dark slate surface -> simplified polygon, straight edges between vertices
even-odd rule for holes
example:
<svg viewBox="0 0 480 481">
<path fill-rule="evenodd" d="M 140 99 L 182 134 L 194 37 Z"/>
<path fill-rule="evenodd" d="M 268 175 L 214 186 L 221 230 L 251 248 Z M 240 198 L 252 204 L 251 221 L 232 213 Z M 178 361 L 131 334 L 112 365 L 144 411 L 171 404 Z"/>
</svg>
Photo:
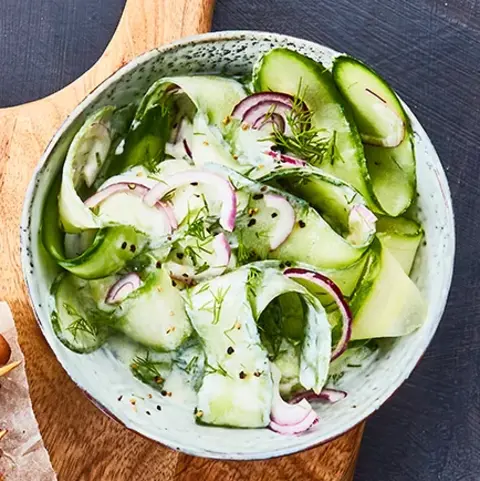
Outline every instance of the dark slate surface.
<svg viewBox="0 0 480 481">
<path fill-rule="evenodd" d="M 213 29 L 256 29 L 282 32 L 321 42 L 359 57 L 378 69 L 394 86 L 413 109 L 429 133 L 447 170 L 452 192 L 456 216 L 458 241 L 455 276 L 446 313 L 434 341 L 413 375 L 398 392 L 368 423 L 357 470 L 355 481 L 479 481 L 480 477 L 480 279 L 479 249 L 480 227 L 480 158 L 478 146 L 480 133 L 480 3 L 473 0 L 218 0 Z M 12 105 L 41 97 L 69 83 L 94 63 L 104 49 L 119 19 L 124 0 L 0 0 L 0 106 Z"/>
</svg>

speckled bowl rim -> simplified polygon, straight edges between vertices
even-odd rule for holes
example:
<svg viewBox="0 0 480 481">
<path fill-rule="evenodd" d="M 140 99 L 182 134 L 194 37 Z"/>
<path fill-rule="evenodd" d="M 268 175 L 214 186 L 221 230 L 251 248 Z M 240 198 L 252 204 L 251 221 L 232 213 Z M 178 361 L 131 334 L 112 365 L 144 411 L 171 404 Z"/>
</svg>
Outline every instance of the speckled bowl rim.
<svg viewBox="0 0 480 481">
<path fill-rule="evenodd" d="M 47 341 L 41 319 L 33 300 L 29 281 L 34 279 L 30 274 L 28 253 L 29 245 L 30 213 L 40 177 L 47 164 L 48 159 L 62 135 L 87 108 L 113 83 L 152 58 L 170 51 L 192 44 L 214 43 L 227 40 L 246 39 L 264 41 L 268 38 L 286 42 L 300 42 L 312 48 L 323 47 L 319 43 L 281 34 L 261 31 L 239 30 L 231 30 L 195 35 L 184 38 L 146 52 L 136 57 L 106 78 L 77 105 L 61 125 L 48 144 L 35 169 L 26 192 L 21 218 L 20 231 L 20 251 L 23 274 L 29 295 L 30 303 L 38 324 Z M 451 260 L 446 271 L 446 282 L 443 290 L 439 295 L 436 318 L 430 322 L 432 328 L 428 336 L 424 336 L 422 345 L 417 354 L 404 369 L 403 377 L 399 378 L 396 383 L 390 385 L 388 390 L 373 404 L 364 410 L 360 419 L 340 429 L 330 437 L 309 443 L 302 447 L 294 446 L 267 453 L 253 454 L 233 452 L 227 454 L 203 450 L 200 454 L 198 449 L 162 441 L 161 443 L 173 449 L 188 454 L 216 459 L 249 460 L 274 458 L 307 450 L 329 442 L 346 433 L 365 420 L 390 398 L 410 375 L 422 357 L 437 329 L 445 308 L 453 274 L 455 246 L 455 232 L 453 208 L 448 182 L 435 149 L 423 128 L 419 123 L 422 136 L 428 147 L 435 155 L 433 168 L 439 185 L 448 215 L 447 226 L 450 234 L 447 249 L 451 254 Z M 63 368 L 91 402 L 104 413 L 130 430 L 144 437 L 150 437 L 136 431 L 135 427 L 128 426 L 91 395 L 85 387 L 71 377 L 67 366 L 56 356 Z M 416 118 L 408 107 L 402 102 L 409 116 Z M 157 439 L 150 438 L 158 443 Z"/>
</svg>

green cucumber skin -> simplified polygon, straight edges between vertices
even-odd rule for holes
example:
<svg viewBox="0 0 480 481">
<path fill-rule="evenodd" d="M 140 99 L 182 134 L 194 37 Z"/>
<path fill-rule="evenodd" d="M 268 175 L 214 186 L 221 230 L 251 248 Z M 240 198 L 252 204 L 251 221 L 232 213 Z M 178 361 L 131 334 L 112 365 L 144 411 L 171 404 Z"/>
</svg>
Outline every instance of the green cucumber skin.
<svg viewBox="0 0 480 481">
<path fill-rule="evenodd" d="M 371 180 L 371 192 L 373 197 L 380 208 L 379 213 L 384 213 L 395 217 L 405 212 L 414 200 L 416 189 L 416 162 L 414 136 L 410 120 L 400 101 L 394 91 L 382 77 L 370 67 L 358 60 L 346 55 L 341 55 L 334 59 L 332 71 L 333 78 L 341 94 L 350 108 L 350 114 L 354 123 L 355 121 L 354 110 L 348 99 L 348 94 L 344 87 L 342 72 L 342 67 L 346 64 L 353 65 L 366 71 L 373 76 L 383 89 L 381 93 L 388 101 L 390 106 L 394 108 L 397 115 L 401 118 L 404 123 L 405 129 L 405 136 L 401 143 L 395 147 L 386 147 L 365 145 L 364 151 L 365 155 L 367 170 L 369 163 L 373 162 L 373 153 L 376 152 L 383 156 L 391 155 L 394 152 L 398 152 L 400 147 L 404 148 L 405 144 L 409 144 L 409 148 L 411 155 L 410 159 L 407 158 L 409 171 L 405 173 L 407 180 L 408 200 L 398 207 L 392 207 L 386 208 L 380 200 L 375 190 L 373 177 L 369 176 Z"/>
<path fill-rule="evenodd" d="M 381 212 L 381 209 L 375 200 L 363 150 L 362 142 L 348 105 L 344 101 L 336 86 L 331 73 L 320 63 L 289 49 L 281 48 L 275 48 L 263 56 L 254 69 L 252 84 L 256 92 L 273 90 L 274 91 L 282 91 L 274 86 L 269 79 L 264 79 L 264 66 L 271 60 L 272 56 L 280 55 L 294 62 L 302 63 L 306 70 L 310 71 L 317 77 L 316 79 L 330 98 L 331 103 L 338 107 L 338 120 L 344 123 L 347 130 L 338 135 L 345 147 L 355 152 L 347 161 L 355 164 L 359 174 L 353 183 L 354 187 L 365 197 L 370 208 L 376 212 Z M 327 172 L 342 178 L 347 182 L 352 183 L 352 179 L 345 178 L 335 167 L 336 166 L 321 166 Z M 295 95 L 299 85 L 285 93 Z M 325 128 L 325 125 L 320 124 L 319 128 Z"/>
<path fill-rule="evenodd" d="M 376 78 L 376 80 L 384 87 L 384 92 L 388 95 L 389 99 L 396 108 L 396 112 L 408 126 L 410 123 L 409 119 L 404 109 L 395 93 L 383 77 L 381 76 L 369 66 L 359 60 L 347 55 L 340 55 L 334 59 L 332 70 L 333 78 L 341 93 L 342 91 L 341 70 L 342 66 L 346 63 L 352 64 L 361 68 L 367 71 Z"/>
<path fill-rule="evenodd" d="M 105 323 L 99 322 L 95 319 L 92 319 L 86 314 L 85 309 L 90 308 L 91 312 L 96 312 L 95 306 L 89 297 L 80 295 L 84 291 L 76 284 L 80 280 L 71 274 L 63 272 L 55 280 L 52 286 L 52 295 L 55 297 L 56 311 L 52 311 L 51 318 L 52 327 L 59 340 L 69 349 L 80 354 L 86 354 L 94 351 L 101 347 L 107 339 L 110 331 L 109 326 Z M 89 321 L 93 323 L 98 330 L 95 338 L 90 337 L 89 342 L 78 342 L 72 335 L 67 333 L 67 328 L 71 323 L 67 321 L 67 326 L 62 328 L 61 317 L 61 306 L 64 302 L 73 303 L 74 307 L 84 316 L 89 318 Z M 103 319 L 99 312 L 98 319 Z"/>
<path fill-rule="evenodd" d="M 65 260 L 63 237 L 60 225 L 59 217 L 58 198 L 62 181 L 61 176 L 58 176 L 50 188 L 46 198 L 42 214 L 41 233 L 40 232 L 43 245 L 47 251 L 55 260 L 60 261 Z"/>
<path fill-rule="evenodd" d="M 145 236 L 129 226 L 114 226 L 99 230 L 96 235 L 93 243 L 86 251 L 76 258 L 70 259 L 65 258 L 62 232 L 59 224 L 58 209 L 58 195 L 61 183 L 61 178 L 57 178 L 51 188 L 47 196 L 44 207 L 41 228 L 41 237 L 43 245 L 47 251 L 57 262 L 64 269 L 84 279 L 93 279 L 106 277 L 118 271 L 129 261 L 139 254 L 145 242 Z M 122 243 L 127 242 L 127 247 L 122 250 Z M 133 253 L 130 248 L 131 244 L 136 246 Z"/>
<path fill-rule="evenodd" d="M 418 223 L 410 219 L 400 217 L 392 218 L 381 216 L 377 222 L 377 236 L 383 247 L 387 249 L 394 256 L 401 266 L 406 274 L 409 275 L 413 265 L 420 244 L 424 236 L 424 230 Z"/>
<path fill-rule="evenodd" d="M 359 312 L 370 292 L 380 271 L 381 265 L 381 245 L 378 239 L 375 239 L 370 248 L 365 266 L 362 274 L 349 304 L 353 317 Z"/>
<path fill-rule="evenodd" d="M 117 227 L 110 227 L 100 230 L 97 234 L 93 243 L 85 252 L 75 259 L 59 261 L 58 264 L 75 275 L 84 279 L 97 279 L 106 277 L 117 272 L 129 261 L 141 252 L 145 239 L 144 235 L 140 233 L 133 228 L 128 226 L 119 226 Z M 127 247 L 122 248 L 123 244 Z"/>
</svg>

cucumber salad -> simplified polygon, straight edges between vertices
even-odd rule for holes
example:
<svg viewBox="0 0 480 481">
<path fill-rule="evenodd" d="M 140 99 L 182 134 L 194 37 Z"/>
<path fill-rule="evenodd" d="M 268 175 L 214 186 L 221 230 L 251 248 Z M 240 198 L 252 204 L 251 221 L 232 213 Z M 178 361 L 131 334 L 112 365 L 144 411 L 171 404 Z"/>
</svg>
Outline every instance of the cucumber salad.
<svg viewBox="0 0 480 481">
<path fill-rule="evenodd" d="M 349 394 L 342 389 L 341 376 L 373 356 L 382 339 L 408 335 L 422 324 L 426 311 L 422 297 L 409 275 L 424 232 L 412 214 L 416 195 L 414 140 L 409 120 L 397 96 L 381 77 L 364 64 L 348 56 L 338 56 L 330 69 L 296 52 L 277 47 L 259 58 L 249 79 L 197 74 L 157 79 L 138 104 L 102 107 L 87 118 L 71 143 L 57 180 L 51 186 L 43 209 L 42 244 L 61 271 L 50 289 L 56 305 L 50 320 L 57 336 L 66 347 L 82 355 L 104 348 L 126 363 L 132 374 L 174 401 L 179 389 L 187 390 L 193 399 L 192 418 L 200 424 L 244 428 L 267 428 L 282 434 L 299 434 L 319 422 L 313 404 L 340 402 Z"/>
</svg>

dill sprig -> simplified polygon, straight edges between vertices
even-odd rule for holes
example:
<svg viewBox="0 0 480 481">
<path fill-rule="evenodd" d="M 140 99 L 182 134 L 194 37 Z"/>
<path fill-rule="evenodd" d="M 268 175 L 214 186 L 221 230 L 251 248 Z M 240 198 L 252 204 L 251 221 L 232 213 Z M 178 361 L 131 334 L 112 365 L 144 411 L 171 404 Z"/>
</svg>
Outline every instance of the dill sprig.
<svg viewBox="0 0 480 481">
<path fill-rule="evenodd" d="M 200 356 L 193 356 L 188 363 L 184 370 L 187 374 L 190 374 L 196 367 L 198 363 L 199 357 Z"/>
<path fill-rule="evenodd" d="M 331 153 L 334 149 L 335 137 L 335 133 L 333 134 L 326 129 L 314 127 L 313 118 L 314 112 L 307 108 L 304 99 L 307 88 L 302 88 L 301 81 L 300 83 L 297 92 L 293 97 L 292 107 L 290 111 L 286 116 L 289 133 L 288 135 L 278 129 L 277 125 L 273 122 L 273 140 L 278 147 L 314 165 L 320 165 L 329 155 L 332 159 Z M 276 109 L 272 109 L 273 114 Z"/>
<path fill-rule="evenodd" d="M 258 288 L 262 285 L 262 273 L 259 269 L 252 267 L 248 273 L 246 284 L 246 288 L 247 298 L 251 307 L 253 314 L 254 318 L 257 319 L 256 304 L 256 300 Z"/>
<path fill-rule="evenodd" d="M 159 371 L 157 365 L 162 364 L 161 362 L 155 361 L 150 357 L 150 353 L 148 351 L 145 357 L 138 355 L 133 358 L 131 365 L 132 369 L 136 369 L 137 370 L 142 369 L 146 371 L 152 373 L 150 374 L 161 376 Z"/>
<path fill-rule="evenodd" d="M 225 377 L 228 377 L 228 372 L 219 364 L 217 364 L 217 368 L 209 364 L 208 361 L 205 361 L 205 373 L 208 374 L 219 374 Z"/>
<path fill-rule="evenodd" d="M 229 286 L 225 289 L 219 288 L 217 292 L 215 294 L 211 293 L 214 299 L 213 310 L 213 319 L 212 324 L 216 324 L 219 322 L 220 318 L 221 309 L 226 296 L 230 288 L 230 286 Z"/>
<path fill-rule="evenodd" d="M 209 265 L 207 262 L 203 262 L 205 263 L 196 268 L 195 272 L 197 275 L 202 273 L 209 269 L 210 266 Z"/>
<path fill-rule="evenodd" d="M 69 316 L 76 318 L 66 329 L 73 335 L 75 342 L 80 333 L 87 334 L 93 337 L 96 337 L 98 333 L 98 327 L 88 319 L 80 314 L 78 312 L 74 307 L 67 303 L 63 303 L 63 306 Z"/>
<path fill-rule="evenodd" d="M 220 319 L 221 309 L 224 301 L 227 294 L 230 289 L 229 285 L 226 289 L 219 288 L 216 293 L 210 292 L 213 298 L 197 309 L 212 313 L 213 317 L 212 324 L 217 325 Z"/>
</svg>

